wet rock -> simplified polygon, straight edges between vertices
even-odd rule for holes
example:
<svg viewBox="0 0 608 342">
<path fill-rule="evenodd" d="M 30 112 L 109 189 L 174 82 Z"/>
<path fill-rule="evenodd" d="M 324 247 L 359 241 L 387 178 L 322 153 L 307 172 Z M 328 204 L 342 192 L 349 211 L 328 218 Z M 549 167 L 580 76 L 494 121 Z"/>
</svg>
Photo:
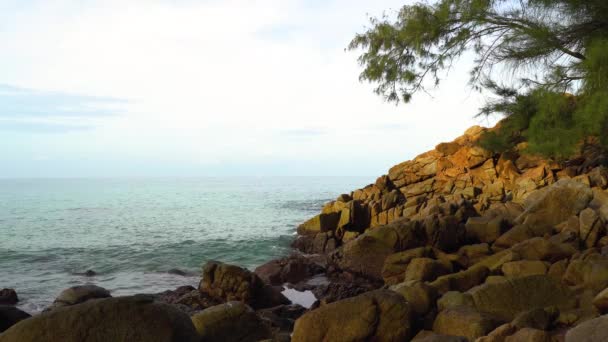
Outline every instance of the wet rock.
<svg viewBox="0 0 608 342">
<path fill-rule="evenodd" d="M 10 328 L 0 336 L 0 342 L 30 342 L 51 341 L 74 342 L 136 341 L 181 342 L 194 342 L 200 340 L 189 317 L 175 308 L 165 304 L 155 303 L 152 297 L 146 296 L 133 296 L 92 300 L 78 305 L 62 307 L 52 311 L 23 320 Z"/>
<path fill-rule="evenodd" d="M 268 327 L 262 323 L 260 319 L 251 308 L 241 302 L 229 302 L 224 304 L 211 307 L 200 312 L 191 317 L 192 322 L 199 336 L 202 341 L 217 342 L 234 342 L 259 341 L 270 337 L 271 333 Z"/>
<path fill-rule="evenodd" d="M 296 304 L 290 305 L 283 305 L 272 308 L 258 310 L 256 313 L 261 320 L 273 330 L 275 335 L 278 333 L 291 334 L 296 320 L 306 312 L 306 308 Z"/>
<path fill-rule="evenodd" d="M 266 308 L 284 304 L 289 304 L 289 301 L 279 292 L 281 291 L 266 284 L 254 273 L 240 267 L 213 261 L 210 261 L 203 266 L 203 278 L 199 285 L 199 291 L 206 294 L 215 299 L 226 301 L 240 301 L 256 309 Z"/>
<path fill-rule="evenodd" d="M 303 256 L 293 255 L 288 257 L 276 260 L 273 260 L 256 268 L 254 272 L 256 274 L 266 283 L 272 285 L 281 285 L 287 283 L 295 284 L 321 273 L 325 270 L 322 266 Z"/>
<path fill-rule="evenodd" d="M 377 290 L 358 296 L 322 306 L 305 314 L 296 321 L 292 338 L 293 342 L 312 341 L 363 341 L 367 340 L 388 341 L 403 341 L 412 337 L 413 331 L 411 324 L 411 310 L 404 298 L 398 294 L 387 290 Z"/>
<path fill-rule="evenodd" d="M 29 314 L 17 308 L 12 306 L 8 306 L 0 305 L 0 333 L 8 329 L 12 326 L 25 319 L 32 317 Z"/>
<path fill-rule="evenodd" d="M 188 272 L 175 268 L 171 269 L 170 269 L 166 272 L 169 274 L 181 276 L 188 276 L 189 274 Z"/>
<path fill-rule="evenodd" d="M 108 298 L 112 296 L 109 291 L 101 287 L 94 285 L 83 285 L 81 286 L 75 286 L 62 291 L 52 304 L 49 310 L 53 310 L 60 307 L 69 306 L 78 304 L 94 299 Z"/>
<path fill-rule="evenodd" d="M 183 286 L 173 290 L 169 290 L 155 295 L 156 300 L 159 302 L 173 305 L 189 315 L 196 313 L 210 307 L 218 305 L 222 303 L 221 301 L 210 297 L 209 295 L 200 292 L 195 288 L 191 286 Z"/>
<path fill-rule="evenodd" d="M 13 289 L 3 288 L 5 289 L 0 290 L 0 305 L 14 305 L 18 303 L 19 299 L 17 294 L 15 290 Z"/>
</svg>

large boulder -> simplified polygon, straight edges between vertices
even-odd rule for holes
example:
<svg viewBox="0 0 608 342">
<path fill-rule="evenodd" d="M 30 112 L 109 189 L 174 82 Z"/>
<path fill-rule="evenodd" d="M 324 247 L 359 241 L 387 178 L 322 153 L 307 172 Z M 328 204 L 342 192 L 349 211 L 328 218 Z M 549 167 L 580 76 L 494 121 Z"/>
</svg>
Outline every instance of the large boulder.
<svg viewBox="0 0 608 342">
<path fill-rule="evenodd" d="M 0 333 L 6 330 L 20 321 L 32 317 L 29 314 L 13 306 L 0 306 Z"/>
<path fill-rule="evenodd" d="M 400 251 L 423 246 L 426 241 L 424 230 L 417 222 L 404 220 L 400 220 L 387 225 L 371 229 L 354 240 L 344 245 L 331 255 L 331 260 L 338 268 L 374 279 L 382 280 L 382 271 L 385 260 L 390 255 Z"/>
<path fill-rule="evenodd" d="M 600 317 L 586 321 L 568 331 L 565 338 L 565 342 L 601 342 L 608 341 L 608 314 Z"/>
<path fill-rule="evenodd" d="M 486 283 L 473 289 L 468 293 L 472 294 L 476 309 L 483 312 L 491 313 L 506 321 L 510 321 L 516 317 L 519 313 L 538 308 L 543 308 L 553 306 L 562 309 L 572 309 L 576 304 L 576 300 L 574 295 L 567 287 L 551 277 L 543 275 L 535 275 L 533 276 L 514 278 L 508 278 L 503 281 L 490 283 Z"/>
<path fill-rule="evenodd" d="M 307 235 L 314 234 L 322 232 L 332 231 L 336 229 L 341 215 L 338 211 L 338 213 L 322 213 L 316 216 L 301 224 L 297 229 L 298 234 L 303 235 Z"/>
<path fill-rule="evenodd" d="M 588 206 L 593 197 L 593 192 L 589 186 L 571 179 L 562 179 L 552 185 L 542 189 L 530 195 L 524 203 L 525 210 L 518 219 L 518 221 L 534 226 L 542 225 L 549 226 L 554 226 L 566 220 L 571 216 L 576 215 Z"/>
<path fill-rule="evenodd" d="M 289 300 L 277 289 L 264 283 L 256 274 L 238 266 L 221 263 L 220 262 L 210 261 L 203 266 L 203 277 L 199 285 L 199 291 L 219 300 L 228 301 L 240 301 L 256 309 L 266 308 L 284 304 L 289 304 Z"/>
<path fill-rule="evenodd" d="M 191 317 L 194 326 L 202 341 L 215 342 L 232 342 L 259 341 L 270 337 L 270 331 L 262 322 L 251 308 L 241 302 L 230 302 L 206 309 L 198 313 Z"/>
<path fill-rule="evenodd" d="M 461 336 L 465 337 L 471 341 L 488 334 L 504 322 L 492 315 L 485 313 L 479 312 L 469 307 L 463 306 L 445 309 L 438 314 L 433 325 L 433 331 L 440 334 L 457 336 Z"/>
<path fill-rule="evenodd" d="M 0 342 L 34 342 L 47 341 L 80 342 L 132 341 L 137 342 L 194 342 L 200 340 L 189 317 L 174 307 L 164 304 L 155 303 L 152 296 L 133 296 L 92 300 L 78 305 L 63 307 L 21 321 L 0 335 Z"/>
<path fill-rule="evenodd" d="M 410 339 L 414 333 L 411 324 L 411 311 L 409 305 L 405 299 L 397 293 L 386 290 L 377 290 L 354 297 L 322 306 L 305 314 L 296 321 L 292 338 L 292 342 L 312 341 L 310 342 L 325 341 L 403 341 Z"/>
</svg>

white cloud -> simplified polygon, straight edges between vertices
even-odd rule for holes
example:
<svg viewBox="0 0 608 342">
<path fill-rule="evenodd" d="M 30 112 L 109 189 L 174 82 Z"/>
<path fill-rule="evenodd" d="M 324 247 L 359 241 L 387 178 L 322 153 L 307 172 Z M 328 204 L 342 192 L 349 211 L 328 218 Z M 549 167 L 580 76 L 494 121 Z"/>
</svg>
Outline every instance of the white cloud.
<svg viewBox="0 0 608 342">
<path fill-rule="evenodd" d="M 0 60 L 0 82 L 29 88 L 117 98 L 130 100 L 122 116 L 102 119 L 96 129 L 85 132 L 72 132 L 54 140 L 43 154 L 77 159 L 84 156 L 90 158 L 200 164 L 287 162 L 295 160 L 326 161 L 335 174 L 381 173 L 390 166 L 455 136 L 475 122 L 472 118 L 479 103 L 479 97 L 465 88 L 467 77 L 466 67 L 454 70 L 432 99 L 422 94 L 411 105 L 399 107 L 384 103 L 372 93 L 371 86 L 358 83 L 359 68 L 354 54 L 343 52 L 349 39 L 366 24 L 366 13 L 376 15 L 389 8 L 398 8 L 402 1 L 391 0 L 377 1 L 232 0 L 222 1 L 99 0 L 95 1 L 56 0 L 36 1 L 13 12 L 0 14 L 6 28 L 0 31 L 0 40 L 4 45 Z M 302 174 L 316 174 L 315 169 L 302 169 Z M 306 131 L 324 133 L 306 135 Z M 361 165 L 366 158 L 372 162 Z"/>
</svg>

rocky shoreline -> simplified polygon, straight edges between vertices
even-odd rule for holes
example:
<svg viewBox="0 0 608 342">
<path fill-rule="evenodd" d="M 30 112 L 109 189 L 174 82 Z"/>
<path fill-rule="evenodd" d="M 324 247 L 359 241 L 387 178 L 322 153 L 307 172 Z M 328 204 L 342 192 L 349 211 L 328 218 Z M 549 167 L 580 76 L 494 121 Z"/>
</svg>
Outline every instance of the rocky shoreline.
<svg viewBox="0 0 608 342">
<path fill-rule="evenodd" d="M 14 307 L 18 295 L 9 289 L 0 292 L 0 342 L 11 341 L 447 341 L 509 342 L 528 341 L 608 341 L 608 312 L 608 179 L 607 158 L 593 140 L 582 145 L 580 155 L 560 163 L 524 154 L 525 143 L 511 151 L 495 155 L 478 146 L 478 140 L 487 129 L 475 126 L 459 138 L 394 167 L 373 184 L 339 197 L 324 206 L 321 213 L 299 226 L 293 255 L 261 265 L 254 272 L 235 266 L 213 261 L 204 265 L 199 287 L 186 286 L 158 294 L 111 298 L 109 291 L 92 285 L 66 289 L 44 313 L 32 317 Z M 316 301 L 304 306 L 292 303 L 285 295 L 300 294 Z"/>
</svg>

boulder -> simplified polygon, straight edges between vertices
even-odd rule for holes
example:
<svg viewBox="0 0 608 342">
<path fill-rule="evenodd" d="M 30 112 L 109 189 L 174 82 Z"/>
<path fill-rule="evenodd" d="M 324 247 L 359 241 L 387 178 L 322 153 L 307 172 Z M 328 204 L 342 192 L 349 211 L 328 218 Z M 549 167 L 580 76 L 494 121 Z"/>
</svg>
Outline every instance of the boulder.
<svg viewBox="0 0 608 342">
<path fill-rule="evenodd" d="M 191 317 L 192 322 L 196 330 L 202 341 L 217 342 L 222 342 L 259 341 L 270 337 L 271 333 L 268 327 L 266 327 L 251 308 L 241 302 L 230 302 L 220 305 L 211 307 L 196 314 Z"/>
<path fill-rule="evenodd" d="M 502 267 L 502 271 L 505 276 L 510 277 L 518 277 L 534 275 L 542 275 L 546 274 L 548 270 L 548 266 L 544 262 L 531 260 L 522 260 L 520 261 L 516 261 L 505 263 Z"/>
<path fill-rule="evenodd" d="M 390 289 L 402 295 L 410 305 L 413 313 L 417 315 L 423 315 L 429 312 L 434 306 L 438 296 L 436 289 L 422 282 L 417 281 L 413 282 L 410 281 L 393 286 Z"/>
<path fill-rule="evenodd" d="M 296 304 L 292 304 L 290 305 L 283 305 L 271 308 L 259 310 L 256 313 L 259 318 L 268 326 L 272 329 L 276 337 L 277 332 L 290 335 L 292 331 L 296 320 L 304 314 L 308 309 Z"/>
<path fill-rule="evenodd" d="M 561 179 L 552 185 L 536 192 L 533 197 L 532 194 L 524 203 L 525 210 L 517 220 L 533 226 L 538 225 L 554 226 L 564 221 L 573 215 L 578 215 L 582 210 L 586 208 L 593 197 L 593 193 L 590 187 L 584 184 L 571 179 Z"/>
<path fill-rule="evenodd" d="M 383 265 L 381 274 L 386 284 L 397 284 L 405 280 L 405 273 L 410 262 L 415 258 L 420 258 L 430 256 L 433 254 L 432 249 L 428 247 L 418 247 L 420 248 L 415 248 L 405 251 L 389 255 L 385 260 Z"/>
<path fill-rule="evenodd" d="M 569 288 L 552 278 L 544 275 L 537 275 L 528 277 L 512 278 L 508 278 L 504 281 L 493 283 L 486 283 L 473 289 L 468 292 L 472 295 L 475 306 L 479 311 L 491 313 L 506 321 L 510 321 L 522 312 L 538 308 L 542 308 L 553 306 L 559 309 L 570 309 L 576 306 L 576 300 L 574 295 Z"/>
<path fill-rule="evenodd" d="M 593 300 L 593 305 L 603 314 L 608 313 L 608 288 L 602 291 L 598 294 L 597 294 Z"/>
<path fill-rule="evenodd" d="M 293 255 L 288 257 L 280 259 L 272 260 L 256 268 L 253 272 L 257 275 L 267 284 L 274 285 L 281 285 L 285 283 L 290 283 L 295 284 L 303 280 L 308 279 L 324 271 L 323 267 L 314 262 L 309 258 L 297 255 Z"/>
<path fill-rule="evenodd" d="M 517 328 L 510 323 L 506 323 L 498 327 L 486 336 L 477 339 L 475 342 L 504 342 L 507 337 L 512 335 L 516 332 Z"/>
<path fill-rule="evenodd" d="M 552 342 L 553 340 L 551 336 L 548 332 L 541 330 L 530 328 L 523 328 L 512 335 L 505 338 L 505 342 Z"/>
<path fill-rule="evenodd" d="M 455 291 L 464 292 L 482 283 L 489 274 L 489 269 L 484 266 L 473 266 L 466 270 L 442 276 L 428 284 L 438 290 L 439 294 L 443 294 L 449 291 Z"/>
<path fill-rule="evenodd" d="M 228 301 L 240 301 L 256 309 L 271 307 L 284 304 L 289 304 L 289 300 L 281 294 L 281 291 L 266 284 L 255 274 L 243 268 L 214 261 L 209 261 L 203 268 L 203 277 L 199 285 L 199 291 L 219 300 Z"/>
<path fill-rule="evenodd" d="M 476 311 L 475 309 L 468 307 L 453 307 L 441 311 L 437 316 L 433 325 L 433 331 L 440 334 L 458 336 L 462 336 L 472 341 L 489 333 L 502 323 L 500 319 L 492 315 Z"/>
<path fill-rule="evenodd" d="M 552 324 L 559 315 L 559 310 L 552 308 L 536 308 L 521 313 L 517 315 L 511 324 L 519 329 L 528 328 L 543 330 L 548 330 Z"/>
<path fill-rule="evenodd" d="M 330 256 L 331 261 L 340 269 L 365 276 L 374 279 L 381 280 L 383 266 L 388 256 L 397 252 L 425 245 L 425 239 L 424 232 L 420 226 L 415 222 L 406 220 L 399 220 L 387 225 L 371 229 L 354 240 L 346 244 L 340 248 Z"/>
<path fill-rule="evenodd" d="M 467 338 L 460 336 L 454 336 L 438 334 L 432 331 L 422 330 L 414 337 L 411 342 L 468 342 Z"/>
<path fill-rule="evenodd" d="M 577 258 L 573 258 L 568 265 L 562 279 L 566 284 L 585 287 L 586 288 L 598 292 L 603 290 L 608 287 L 608 258 L 596 253 L 593 253 L 588 255 Z"/>
<path fill-rule="evenodd" d="M 596 212 L 596 211 L 590 208 L 587 208 L 580 212 L 579 217 L 579 235 L 581 240 L 584 244 L 586 248 L 591 248 L 595 246 L 598 241 L 600 237 L 604 235 L 605 231 L 604 223 Z"/>
<path fill-rule="evenodd" d="M 438 277 L 446 274 L 450 272 L 451 270 L 447 268 L 444 264 L 436 260 L 429 258 L 413 258 L 409 264 L 405 273 L 405 281 L 433 281 Z"/>
<path fill-rule="evenodd" d="M 308 235 L 335 230 L 337 227 L 340 219 L 341 213 L 322 213 L 312 218 L 298 226 L 297 230 L 298 234 L 303 235 Z"/>
<path fill-rule="evenodd" d="M 21 321 L 4 332 L 0 337 L 0 342 L 30 342 L 51 341 L 74 342 L 138 341 L 155 342 L 197 342 L 199 338 L 193 325 L 188 316 L 170 305 L 155 303 L 153 297 L 147 296 L 132 296 L 91 300 L 78 305 L 62 307 Z"/>
<path fill-rule="evenodd" d="M 409 305 L 402 296 L 392 291 L 386 290 L 378 290 L 322 306 L 305 314 L 296 321 L 292 337 L 293 342 L 309 341 L 313 342 L 322 341 L 404 341 L 410 339 L 414 333 L 411 324 L 411 311 Z"/>
<path fill-rule="evenodd" d="M 472 297 L 469 293 L 465 293 L 456 291 L 449 291 L 444 294 L 437 302 L 437 306 L 440 311 L 449 308 L 457 307 L 462 306 L 475 307 L 474 302 Z"/>
<path fill-rule="evenodd" d="M 59 295 L 54 301 L 49 309 L 54 309 L 60 307 L 73 305 L 82 303 L 89 300 L 94 299 L 98 299 L 107 298 L 111 297 L 110 292 L 104 288 L 94 285 L 84 285 L 80 286 L 75 286 L 62 291 Z"/>
<path fill-rule="evenodd" d="M 486 216 L 485 215 L 480 217 L 470 217 L 465 224 L 466 236 L 468 240 L 485 243 L 492 243 L 498 239 L 503 233 L 507 231 L 510 226 L 508 221 L 504 218 L 499 216 L 498 217 Z"/>
<path fill-rule="evenodd" d="M 16 305 L 19 300 L 19 299 L 15 290 L 6 288 L 1 290 L 0 291 L 0 305 Z"/>
<path fill-rule="evenodd" d="M 589 320 L 578 325 L 567 332 L 565 338 L 565 342 L 601 342 L 608 341 L 608 314 L 603 316 Z"/>
<path fill-rule="evenodd" d="M 6 330 L 20 321 L 32 317 L 29 314 L 13 306 L 8 306 L 0 305 L 0 333 Z"/>
</svg>

